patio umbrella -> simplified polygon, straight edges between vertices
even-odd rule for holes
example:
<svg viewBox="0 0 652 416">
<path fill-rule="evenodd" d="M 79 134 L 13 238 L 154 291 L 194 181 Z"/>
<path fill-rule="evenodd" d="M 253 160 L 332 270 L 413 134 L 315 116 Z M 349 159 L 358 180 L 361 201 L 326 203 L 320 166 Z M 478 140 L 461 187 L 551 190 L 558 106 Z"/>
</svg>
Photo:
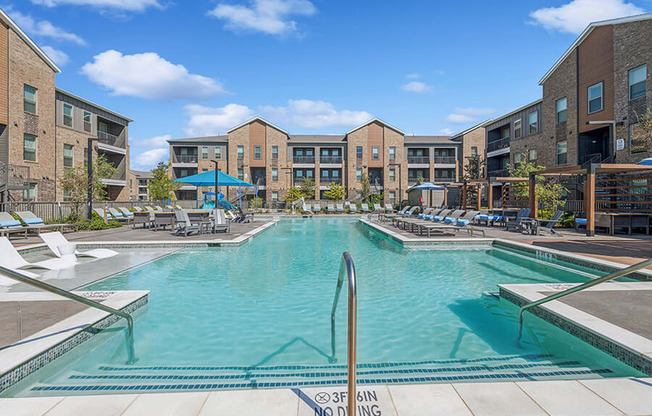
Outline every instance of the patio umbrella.
<svg viewBox="0 0 652 416">
<path fill-rule="evenodd" d="M 198 186 L 216 186 L 216 181 L 221 186 L 238 186 L 239 190 L 239 204 L 241 207 L 241 187 L 254 187 L 254 185 L 219 171 L 207 171 L 199 174 L 193 175 L 175 180 L 176 183 L 183 183 Z"/>
<path fill-rule="evenodd" d="M 424 182 L 424 183 L 417 185 L 416 185 L 409 189 L 410 190 L 429 190 L 430 192 L 430 203 L 429 203 L 432 207 L 432 191 L 435 190 L 440 190 L 445 189 L 444 187 L 436 185 L 430 182 Z"/>
<path fill-rule="evenodd" d="M 642 160 L 638 163 L 636 164 L 641 165 L 648 165 L 652 166 L 652 157 L 648 158 L 646 158 Z"/>
</svg>

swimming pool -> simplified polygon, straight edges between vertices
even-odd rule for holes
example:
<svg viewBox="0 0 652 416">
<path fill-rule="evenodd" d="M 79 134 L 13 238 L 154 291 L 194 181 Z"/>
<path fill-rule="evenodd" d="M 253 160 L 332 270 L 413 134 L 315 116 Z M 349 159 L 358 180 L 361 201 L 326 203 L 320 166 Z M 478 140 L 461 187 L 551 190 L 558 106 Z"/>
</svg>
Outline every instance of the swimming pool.
<svg viewBox="0 0 652 416">
<path fill-rule="evenodd" d="M 187 249 L 86 287 L 85 290 L 151 290 L 148 306 L 136 312 L 135 337 L 136 364 L 127 364 L 123 333 L 104 331 L 11 389 L 5 395 L 24 396 L 143 391 L 284 387 L 343 383 L 346 378 L 346 306 L 338 309 L 336 363 L 330 360 L 330 313 L 342 251 L 350 251 L 358 273 L 358 378 L 360 383 L 387 383 L 578 378 L 642 375 L 632 368 L 532 315 L 526 317 L 527 333 L 522 345 L 516 343 L 516 307 L 508 302 L 482 294 L 503 283 L 583 282 L 592 276 L 590 270 L 568 264 L 541 261 L 524 254 L 495 247 L 428 250 L 410 250 L 358 224 L 356 219 L 317 218 L 309 219 L 286 219 L 241 247 Z"/>
</svg>

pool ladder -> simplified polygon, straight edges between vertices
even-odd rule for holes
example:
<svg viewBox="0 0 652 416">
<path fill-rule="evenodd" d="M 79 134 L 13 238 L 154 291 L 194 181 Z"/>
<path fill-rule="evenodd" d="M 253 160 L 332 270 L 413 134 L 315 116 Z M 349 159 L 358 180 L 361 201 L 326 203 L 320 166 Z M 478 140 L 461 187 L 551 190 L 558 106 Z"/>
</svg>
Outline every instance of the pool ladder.
<svg viewBox="0 0 652 416">
<path fill-rule="evenodd" d="M 0 266 L 0 275 L 32 286 L 55 294 L 66 298 L 103 311 L 125 319 L 127 322 L 127 339 L 126 339 L 128 359 L 127 363 L 131 364 L 136 361 L 134 352 L 133 333 L 133 319 L 129 314 L 75 294 L 71 292 L 29 277 L 17 271 Z"/>
<path fill-rule="evenodd" d="M 344 275 L 346 272 L 348 279 L 348 331 L 347 354 L 348 362 L 347 366 L 348 372 L 347 382 L 348 386 L 348 416 L 356 416 L 356 370 L 357 328 L 357 287 L 355 267 L 352 258 L 348 252 L 344 252 L 341 262 L 337 282 L 336 289 L 331 312 L 331 353 L 330 362 L 336 362 L 335 351 L 335 315 L 344 279 Z"/>
<path fill-rule="evenodd" d="M 520 344 L 522 335 L 523 321 L 524 313 L 531 308 L 566 296 L 600 284 L 632 273 L 648 266 L 652 265 L 652 258 L 641 262 L 621 270 L 616 271 L 602 277 L 594 279 L 566 290 L 551 295 L 536 301 L 528 303 L 520 308 L 518 318 L 518 332 L 517 339 Z"/>
</svg>

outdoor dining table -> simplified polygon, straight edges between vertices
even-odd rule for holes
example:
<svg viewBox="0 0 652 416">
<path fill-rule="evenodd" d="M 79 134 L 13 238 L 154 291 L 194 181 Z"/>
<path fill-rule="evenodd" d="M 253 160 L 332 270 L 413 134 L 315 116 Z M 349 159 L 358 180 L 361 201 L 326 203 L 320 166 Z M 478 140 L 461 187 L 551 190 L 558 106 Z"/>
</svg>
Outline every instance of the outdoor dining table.
<svg viewBox="0 0 652 416">
<path fill-rule="evenodd" d="M 211 223 L 210 219 L 211 211 L 209 210 L 199 210 L 195 211 L 188 211 L 188 217 L 192 223 L 199 223 L 202 227 L 203 232 L 205 227 L 207 232 Z"/>
<path fill-rule="evenodd" d="M 595 214 L 595 227 L 603 227 L 608 229 L 610 235 L 614 235 L 617 228 L 623 228 L 627 230 L 628 235 L 632 235 L 632 229 L 637 228 L 644 228 L 648 236 L 650 233 L 650 215 L 642 213 L 619 212 L 605 213 L 601 212 Z"/>
</svg>

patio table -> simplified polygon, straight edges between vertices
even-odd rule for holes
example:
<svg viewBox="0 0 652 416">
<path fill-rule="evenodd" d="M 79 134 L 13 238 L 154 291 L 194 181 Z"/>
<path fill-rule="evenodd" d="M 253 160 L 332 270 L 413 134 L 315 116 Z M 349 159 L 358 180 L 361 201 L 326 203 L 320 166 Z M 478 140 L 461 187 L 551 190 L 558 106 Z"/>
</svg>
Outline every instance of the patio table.
<svg viewBox="0 0 652 416">
<path fill-rule="evenodd" d="M 647 235 L 650 235 L 649 214 L 639 213 L 617 212 L 611 213 L 595 213 L 595 226 L 600 227 L 607 228 L 610 235 L 614 235 L 617 228 L 623 228 L 627 230 L 627 234 L 631 236 L 633 228 L 641 228 L 645 229 Z"/>
</svg>

